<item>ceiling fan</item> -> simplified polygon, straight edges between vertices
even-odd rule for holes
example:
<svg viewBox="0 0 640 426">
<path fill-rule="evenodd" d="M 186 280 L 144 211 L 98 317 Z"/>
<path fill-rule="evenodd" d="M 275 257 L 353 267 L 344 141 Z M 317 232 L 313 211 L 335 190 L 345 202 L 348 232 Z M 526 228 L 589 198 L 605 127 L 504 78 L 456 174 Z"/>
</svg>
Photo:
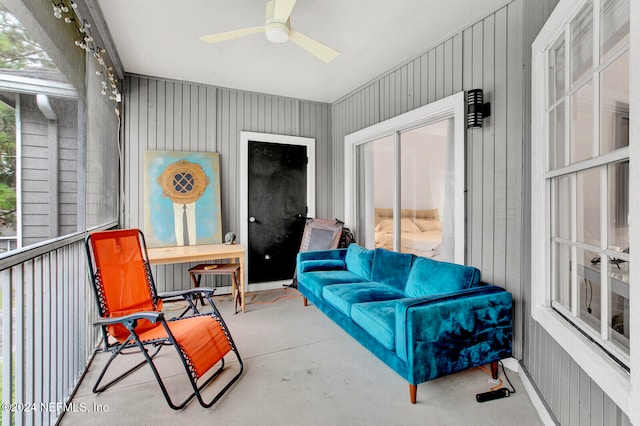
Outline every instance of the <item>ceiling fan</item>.
<svg viewBox="0 0 640 426">
<path fill-rule="evenodd" d="M 274 43 L 283 43 L 289 40 L 311 53 L 326 63 L 333 61 L 340 53 L 336 50 L 302 33 L 291 28 L 290 21 L 290 16 L 297 0 L 269 0 L 266 6 L 265 19 L 265 24 L 262 26 L 252 27 L 220 33 L 198 37 L 203 41 L 210 43 L 215 43 L 259 33 L 264 31 L 268 40 Z"/>
</svg>

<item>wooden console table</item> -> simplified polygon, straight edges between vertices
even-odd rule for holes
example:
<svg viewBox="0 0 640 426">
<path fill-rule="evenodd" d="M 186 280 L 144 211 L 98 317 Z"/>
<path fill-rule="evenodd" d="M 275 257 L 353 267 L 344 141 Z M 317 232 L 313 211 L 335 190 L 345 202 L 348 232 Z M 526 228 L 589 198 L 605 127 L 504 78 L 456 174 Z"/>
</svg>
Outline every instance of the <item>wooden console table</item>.
<svg viewBox="0 0 640 426">
<path fill-rule="evenodd" d="M 151 248 L 147 250 L 150 263 L 154 265 L 197 262 L 220 260 L 228 260 L 240 264 L 239 278 L 240 300 L 241 307 L 243 314 L 245 311 L 245 293 L 244 272 L 245 248 L 238 244 L 212 244 L 208 245 L 180 246 L 169 247 Z"/>
</svg>

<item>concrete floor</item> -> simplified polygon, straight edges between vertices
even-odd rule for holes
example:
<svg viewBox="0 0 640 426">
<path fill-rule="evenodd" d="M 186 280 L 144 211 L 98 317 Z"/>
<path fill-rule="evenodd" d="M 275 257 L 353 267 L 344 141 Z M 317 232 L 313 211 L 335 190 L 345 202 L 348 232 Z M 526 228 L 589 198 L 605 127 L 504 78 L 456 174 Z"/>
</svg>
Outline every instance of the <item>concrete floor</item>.
<svg viewBox="0 0 640 426">
<path fill-rule="evenodd" d="M 146 366 L 102 394 L 93 394 L 91 389 L 108 355 L 97 354 L 77 392 L 70 407 L 61 420 L 60 425 L 161 425 L 165 424 L 306 425 L 528 425 L 543 424 L 517 373 L 506 370 L 517 392 L 509 397 L 484 403 L 476 403 L 475 394 L 490 390 L 489 373 L 477 368 L 418 385 L 417 405 L 410 405 L 408 383 L 371 354 L 313 306 L 304 307 L 299 293 L 294 288 L 248 294 L 246 313 L 233 314 L 233 304 L 228 296 L 218 296 L 215 301 L 232 334 L 244 362 L 244 375 L 212 408 L 204 409 L 194 400 L 182 411 L 174 411 L 168 407 L 150 371 Z M 170 348 L 165 348 L 156 358 L 161 371 L 167 379 L 168 391 L 178 397 L 187 395 L 188 387 L 181 365 Z M 116 360 L 111 368 L 118 369 L 134 361 L 135 355 Z M 239 364 L 228 357 L 229 373 L 237 371 Z M 222 377 L 208 387 L 207 391 L 213 390 Z"/>
</svg>

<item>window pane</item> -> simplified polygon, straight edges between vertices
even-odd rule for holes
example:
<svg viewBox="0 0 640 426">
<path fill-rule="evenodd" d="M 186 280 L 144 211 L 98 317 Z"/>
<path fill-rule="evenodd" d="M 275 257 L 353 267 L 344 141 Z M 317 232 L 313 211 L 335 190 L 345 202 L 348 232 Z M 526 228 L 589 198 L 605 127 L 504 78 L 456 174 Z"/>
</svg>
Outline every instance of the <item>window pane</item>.
<svg viewBox="0 0 640 426">
<path fill-rule="evenodd" d="M 629 262 L 621 262 L 614 258 L 609 267 L 610 285 L 611 283 L 610 301 L 611 319 L 610 323 L 611 331 L 611 339 L 617 346 L 621 348 L 627 353 L 629 353 L 629 344 L 630 334 L 629 323 L 630 313 L 629 290 Z"/>
<path fill-rule="evenodd" d="M 549 168 L 552 170 L 566 166 L 565 143 L 565 108 L 564 103 L 561 103 L 549 113 L 549 139 L 550 143 L 549 152 Z"/>
<path fill-rule="evenodd" d="M 600 83 L 600 123 L 601 128 L 600 133 L 600 149 L 602 154 L 624 147 L 629 146 L 629 52 L 627 51 L 601 72 Z"/>
<path fill-rule="evenodd" d="M 590 81 L 571 96 L 571 134 L 570 138 L 571 160 L 571 164 L 588 159 L 593 156 L 593 83 Z"/>
<path fill-rule="evenodd" d="M 16 178 L 16 115 L 14 106 L 4 103 L 2 100 L 4 94 L 0 91 L 0 231 L 0 256 L 8 251 L 18 248 L 17 225 L 17 217 L 16 213 L 17 207 Z"/>
<path fill-rule="evenodd" d="M 629 161 L 626 161 L 608 165 L 608 196 L 609 200 L 608 213 L 608 248 L 617 250 L 629 251 Z"/>
<path fill-rule="evenodd" d="M 549 99 L 550 105 L 561 99 L 565 92 L 565 48 L 564 37 L 562 37 L 554 44 L 549 53 Z"/>
<path fill-rule="evenodd" d="M 357 146 L 357 175 L 356 182 L 357 188 L 356 193 L 358 198 L 356 202 L 358 238 L 359 243 L 368 248 L 381 247 L 393 249 L 393 166 L 393 137 L 387 137 Z"/>
<path fill-rule="evenodd" d="M 595 252 L 578 249 L 578 286 L 579 290 L 578 299 L 579 307 L 578 312 L 578 316 L 587 322 L 596 332 L 600 333 L 601 302 L 600 283 L 600 268 L 602 264 L 600 256 Z"/>
<path fill-rule="evenodd" d="M 577 81 L 592 69 L 593 59 L 593 35 L 592 12 L 592 5 L 589 1 L 571 23 L 570 27 L 571 39 L 571 74 L 573 84 Z"/>
<path fill-rule="evenodd" d="M 79 112 L 83 112 L 75 96 L 73 88 L 51 59 L 29 32 L 15 17 L 0 6 L 0 25 L 3 34 L 0 61 L 3 74 L 13 78 L 2 82 L 0 93 L 0 196 L 0 232 L 2 244 L 2 252 L 38 243 L 77 231 L 84 222 L 80 213 L 84 204 L 79 190 L 81 180 L 85 178 L 78 171 L 83 160 L 81 150 L 77 148 L 82 142 L 79 130 Z"/>
<path fill-rule="evenodd" d="M 553 260 L 555 264 L 555 288 L 554 301 L 558 302 L 568 310 L 571 310 L 571 246 L 564 244 L 554 243 L 555 252 L 555 256 Z"/>
<path fill-rule="evenodd" d="M 555 194 L 553 206 L 554 218 L 554 223 L 553 236 L 564 239 L 571 240 L 571 180 L 569 176 L 563 176 L 558 178 L 554 179 L 554 190 Z"/>
<path fill-rule="evenodd" d="M 601 30 L 600 41 L 601 57 L 604 59 L 611 53 L 615 52 L 618 48 L 629 40 L 630 6 L 629 0 L 601 0 L 601 16 L 600 20 Z"/>
<path fill-rule="evenodd" d="M 596 168 L 577 173 L 577 241 L 592 245 L 596 247 L 600 247 L 600 196 L 601 192 L 600 185 L 600 168 Z"/>
<path fill-rule="evenodd" d="M 86 224 L 88 228 L 118 220 L 118 208 L 119 176 L 117 172 L 120 168 L 119 164 L 118 141 L 117 137 L 119 129 L 117 117 L 114 113 L 114 105 L 97 90 L 87 90 L 87 127 L 92 130 L 86 134 L 86 155 L 87 167 L 86 190 Z M 87 77 L 94 87 L 99 87 L 101 78 L 96 72 L 100 70 L 96 61 L 87 61 Z"/>
<path fill-rule="evenodd" d="M 451 215 L 446 214 L 452 204 L 445 205 L 445 185 L 447 165 L 447 150 L 449 119 L 427 126 L 402 133 L 400 145 L 401 161 L 401 206 L 402 210 L 400 251 L 427 257 L 436 257 L 441 260 L 453 261 L 452 253 L 441 251 L 443 219 Z"/>
</svg>

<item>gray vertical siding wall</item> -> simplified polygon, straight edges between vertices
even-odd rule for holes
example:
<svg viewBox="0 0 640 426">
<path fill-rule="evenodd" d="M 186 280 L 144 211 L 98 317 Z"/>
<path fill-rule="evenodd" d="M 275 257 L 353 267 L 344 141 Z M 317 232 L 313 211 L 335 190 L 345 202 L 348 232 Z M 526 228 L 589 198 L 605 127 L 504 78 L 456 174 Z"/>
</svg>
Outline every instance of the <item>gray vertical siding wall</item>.
<svg viewBox="0 0 640 426">
<path fill-rule="evenodd" d="M 326 104 L 184 82 L 128 74 L 125 79 L 125 92 L 124 134 L 125 146 L 124 179 L 125 207 L 122 226 L 144 228 L 144 171 L 142 167 L 146 150 L 157 150 L 219 152 L 221 160 L 221 194 L 223 234 L 229 231 L 239 234 L 240 225 L 239 210 L 240 197 L 239 178 L 239 151 L 240 131 L 247 131 L 316 138 L 317 183 L 316 216 L 321 217 L 333 217 L 333 194 L 323 189 L 332 187 L 331 105 Z M 160 290 L 186 288 L 192 285 L 186 280 L 188 265 L 169 265 L 156 267 L 156 276 Z"/>
<path fill-rule="evenodd" d="M 604 424 L 608 425 L 629 424 L 628 418 L 530 316 L 530 190 L 531 44 L 558 1 L 554 0 L 516 0 L 409 61 L 400 65 L 333 104 L 333 188 L 336 217 L 344 212 L 344 136 L 462 90 L 480 88 L 484 90 L 485 102 L 491 102 L 491 115 L 482 129 L 467 130 L 466 153 L 466 257 L 467 263 L 482 269 L 483 280 L 506 288 L 513 293 L 515 301 L 514 325 L 515 329 L 514 356 L 520 360 L 555 417 L 563 425 Z"/>
</svg>

